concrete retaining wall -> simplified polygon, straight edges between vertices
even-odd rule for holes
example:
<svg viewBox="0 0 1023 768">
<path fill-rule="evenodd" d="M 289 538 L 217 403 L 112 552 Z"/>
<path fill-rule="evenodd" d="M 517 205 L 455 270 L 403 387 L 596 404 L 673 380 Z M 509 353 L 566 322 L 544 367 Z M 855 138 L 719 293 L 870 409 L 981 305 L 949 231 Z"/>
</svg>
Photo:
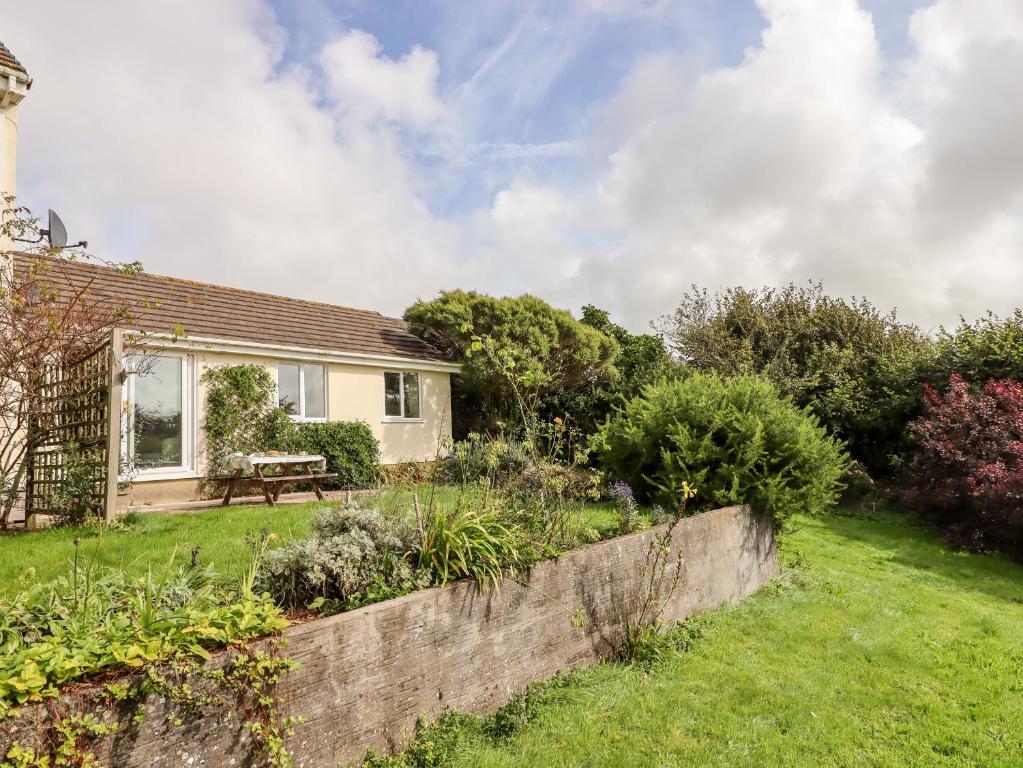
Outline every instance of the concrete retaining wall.
<svg viewBox="0 0 1023 768">
<path fill-rule="evenodd" d="M 663 527 L 588 546 L 534 567 L 525 586 L 506 581 L 498 593 L 480 594 L 473 583 L 459 582 L 290 628 L 286 653 L 302 665 L 281 684 L 280 693 L 286 711 L 307 718 L 287 743 L 300 766 L 329 768 L 360 761 L 369 746 L 383 752 L 401 749 L 412 738 L 416 717 L 434 720 L 449 708 L 483 714 L 495 710 L 530 683 L 607 657 L 620 643 L 624 624 L 645 592 L 640 579 L 652 539 Z M 747 596 L 778 573 L 772 524 L 740 506 L 705 513 L 684 520 L 675 528 L 671 569 L 678 554 L 684 559 L 683 579 L 662 617 L 672 621 Z M 224 766 L 249 764 L 249 737 L 236 721 L 221 713 L 206 715 L 177 727 L 164 722 L 162 701 L 154 700 L 142 724 L 128 725 L 96 747 L 96 754 L 107 765 L 129 768 L 157 766 Z M 587 617 L 584 628 L 572 627 L 571 613 L 580 609 Z"/>
</svg>

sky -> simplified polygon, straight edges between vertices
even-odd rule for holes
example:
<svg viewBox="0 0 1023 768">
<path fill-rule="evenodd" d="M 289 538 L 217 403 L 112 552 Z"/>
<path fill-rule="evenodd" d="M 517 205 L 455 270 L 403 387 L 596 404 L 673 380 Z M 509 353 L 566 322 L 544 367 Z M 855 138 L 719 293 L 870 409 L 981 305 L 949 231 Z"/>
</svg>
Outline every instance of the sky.
<svg viewBox="0 0 1023 768">
<path fill-rule="evenodd" d="M 147 271 L 398 314 L 410 303 L 456 286 L 501 295 L 532 293 L 573 312 L 593 302 L 632 330 L 645 330 L 693 285 L 711 290 L 821 281 L 832 295 L 863 296 L 926 329 L 1017 307 L 1023 279 L 1023 6 L 1021 0 L 410 0 L 33 0 L 0 0 L 0 37 L 36 80 L 21 107 L 18 171 L 20 204 L 61 213 L 72 240 L 88 239 L 90 251 L 106 259 L 142 262 Z"/>
</svg>

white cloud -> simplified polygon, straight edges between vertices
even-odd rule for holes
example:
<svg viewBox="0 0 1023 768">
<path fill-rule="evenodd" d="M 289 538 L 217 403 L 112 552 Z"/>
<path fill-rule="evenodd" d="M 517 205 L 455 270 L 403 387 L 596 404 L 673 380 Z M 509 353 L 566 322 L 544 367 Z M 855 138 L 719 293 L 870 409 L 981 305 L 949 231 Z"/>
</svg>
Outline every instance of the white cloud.
<svg viewBox="0 0 1023 768">
<path fill-rule="evenodd" d="M 941 0 L 913 18 L 912 35 L 917 49 L 899 83 L 892 87 L 869 15 L 852 0 L 760 0 L 768 25 L 758 46 L 747 51 L 741 64 L 693 74 L 693 60 L 665 52 L 639 63 L 602 111 L 605 130 L 600 146 L 610 146 L 606 172 L 575 198 L 584 227 L 609 227 L 603 254 L 590 252 L 577 259 L 576 304 L 593 299 L 609 306 L 635 328 L 674 306 L 680 291 L 693 283 L 713 287 L 823 280 L 831 292 L 864 295 L 928 327 L 992 309 L 1006 313 L 1018 303 L 1017 289 L 1023 276 L 1023 104 L 1017 89 L 1023 70 L 1023 7 L 1014 0 Z"/>
<path fill-rule="evenodd" d="M 321 62 L 327 78 L 327 92 L 341 111 L 366 120 L 382 119 L 403 122 L 418 128 L 424 128 L 442 119 L 446 110 L 437 92 L 439 65 L 436 53 L 416 45 L 397 62 L 382 56 L 379 42 L 371 35 L 360 30 L 354 30 L 325 46 L 321 54 Z"/>
<path fill-rule="evenodd" d="M 58 14 L 51 3 L 23 3 L 5 13 L 5 39 L 36 79 L 22 110 L 19 174 L 21 197 L 38 208 L 53 207 L 61 212 L 73 236 L 89 239 L 93 252 L 124 260 L 141 259 L 149 271 L 399 313 L 412 299 L 458 282 L 454 255 L 455 229 L 428 212 L 421 175 L 405 156 L 397 131 L 338 116 L 338 98 L 365 111 L 361 116 L 423 125 L 442 113 L 436 94 L 436 58 L 417 47 L 397 63 L 380 57 L 376 43 L 365 33 L 350 33 L 326 49 L 328 92 L 317 90 L 318 72 L 281 65 L 283 32 L 263 5 L 253 0 L 194 3 L 121 1 L 99 4 L 63 3 Z"/>
<path fill-rule="evenodd" d="M 20 3 L 5 15 L 5 40 L 37 78 L 22 112 L 21 192 L 35 207 L 60 209 L 74 238 L 87 237 L 106 256 L 142 260 L 155 271 L 395 312 L 442 287 L 473 287 L 499 294 L 532 291 L 572 309 L 591 301 L 608 307 L 635 329 L 671 308 L 687 285 L 757 285 L 821 279 L 833 293 L 866 295 L 882 306 L 894 306 L 925 326 L 1016 306 L 1023 277 L 1023 104 L 1017 91 L 1023 68 L 1023 7 L 1018 0 L 937 0 L 911 17 L 909 53 L 894 62 L 879 48 L 871 17 L 853 0 L 759 0 L 766 22 L 762 39 L 733 66 L 711 68 L 699 51 L 651 49 L 561 137 L 478 131 L 480 124 L 529 123 L 594 26 L 551 25 L 538 4 L 517 18 L 504 6 L 481 13 L 485 35 L 456 30 L 439 55 L 418 45 L 393 58 L 365 31 L 342 31 L 305 65 L 282 63 L 285 33 L 259 0 L 136 3 L 120 0 L 99 5 Z M 428 205 L 437 187 L 477 174 L 480 188 L 498 191 L 466 212 L 439 215 Z M 438 85 L 448 55 L 472 76 L 460 87 Z M 591 10 L 629 15 L 618 0 L 585 0 Z M 474 24 L 472 13 L 451 13 L 446 24 Z M 477 159 L 482 154 L 501 157 L 500 166 Z M 444 150 L 417 158 L 421 145 Z"/>
</svg>

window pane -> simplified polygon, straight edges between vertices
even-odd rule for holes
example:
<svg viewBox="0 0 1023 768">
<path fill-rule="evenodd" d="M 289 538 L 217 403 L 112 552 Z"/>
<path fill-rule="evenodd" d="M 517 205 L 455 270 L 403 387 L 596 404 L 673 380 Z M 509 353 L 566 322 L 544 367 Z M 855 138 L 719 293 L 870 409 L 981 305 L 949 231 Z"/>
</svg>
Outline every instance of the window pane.
<svg viewBox="0 0 1023 768">
<path fill-rule="evenodd" d="M 401 377 L 399 373 L 393 372 L 385 372 L 384 376 L 385 380 L 385 416 L 401 417 Z"/>
<path fill-rule="evenodd" d="M 278 364 L 278 388 L 279 406 L 291 415 L 299 415 L 300 396 L 299 391 L 299 366 L 291 364 Z"/>
<path fill-rule="evenodd" d="M 324 368 L 320 365 L 308 364 L 303 366 L 305 405 L 305 411 L 303 415 L 307 418 L 325 418 L 325 385 Z"/>
<path fill-rule="evenodd" d="M 172 357 L 156 357 L 146 372 L 136 377 L 134 387 L 134 459 L 137 469 L 147 469 L 183 466 L 183 455 L 182 358 Z"/>
<path fill-rule="evenodd" d="M 420 418 L 419 385 L 419 378 L 417 373 L 406 372 L 404 375 L 404 399 L 405 411 L 404 416 L 407 418 Z"/>
</svg>

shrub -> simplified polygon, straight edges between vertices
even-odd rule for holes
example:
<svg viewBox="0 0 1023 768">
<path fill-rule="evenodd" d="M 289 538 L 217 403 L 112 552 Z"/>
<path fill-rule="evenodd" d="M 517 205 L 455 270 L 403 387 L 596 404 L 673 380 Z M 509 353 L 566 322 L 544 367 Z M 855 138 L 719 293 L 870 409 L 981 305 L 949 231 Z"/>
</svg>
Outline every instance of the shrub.
<svg viewBox="0 0 1023 768">
<path fill-rule="evenodd" d="M 506 489 L 512 497 L 528 502 L 541 503 L 557 500 L 577 502 L 594 501 L 600 498 L 601 475 L 598 471 L 588 468 L 549 461 L 541 461 L 527 467 L 506 485 Z"/>
<path fill-rule="evenodd" d="M 974 393 L 963 376 L 952 374 L 948 393 L 943 395 L 930 386 L 925 389 L 926 415 L 911 425 L 910 432 L 918 448 L 908 468 L 907 500 L 941 523 L 954 543 L 976 550 L 999 548 L 1018 558 L 1023 558 L 1023 384 L 1010 380 L 989 381 L 980 393 Z"/>
<path fill-rule="evenodd" d="M 928 379 L 930 383 L 943 386 L 955 372 L 973 383 L 1002 379 L 1023 380 L 1023 310 L 1017 308 L 1012 315 L 1003 319 L 991 313 L 971 323 L 964 320 L 954 330 L 940 329 L 936 343 L 936 354 Z"/>
<path fill-rule="evenodd" d="M 63 472 L 53 490 L 51 505 L 55 513 L 53 524 L 59 527 L 74 527 L 83 525 L 92 517 L 101 515 L 101 510 L 95 509 L 96 483 L 95 462 L 91 460 L 90 451 L 82 449 L 76 442 L 72 441 L 60 447 Z"/>
<path fill-rule="evenodd" d="M 448 455 L 440 461 L 439 476 L 443 481 L 465 486 L 486 479 L 499 487 L 520 474 L 530 465 L 531 460 L 526 446 L 519 442 L 501 437 L 493 438 L 485 438 L 477 433 L 471 433 L 466 440 L 454 442 Z"/>
<path fill-rule="evenodd" d="M 816 418 L 779 396 L 770 382 L 758 377 L 722 378 L 716 375 L 697 373 L 683 380 L 649 386 L 604 425 L 595 442 L 596 453 L 611 477 L 629 483 L 639 502 L 658 503 L 670 509 L 678 508 L 679 490 L 685 482 L 699 489 L 692 505 L 698 508 L 747 503 L 781 521 L 796 512 L 817 512 L 834 505 L 841 486 L 840 478 L 848 462 L 841 443 L 826 433 Z"/>
<path fill-rule="evenodd" d="M 540 413 L 547 421 L 570 414 L 572 426 L 587 438 L 595 433 L 613 410 L 639 394 L 644 386 L 674 375 L 681 368 L 668 352 L 662 336 L 651 334 L 633 334 L 611 320 L 608 312 L 592 305 L 582 307 L 581 322 L 598 330 L 618 342 L 621 351 L 615 363 L 619 376 L 595 378 L 574 389 L 550 393 L 538 403 Z"/>
<path fill-rule="evenodd" d="M 356 486 L 364 487 L 374 483 L 378 475 L 380 455 L 379 443 L 366 423 L 361 421 L 338 422 L 298 424 L 298 443 L 300 450 L 325 456 L 328 471 L 337 473 L 338 477 L 323 485 L 327 488 L 336 488 Z"/>
<path fill-rule="evenodd" d="M 420 564 L 433 572 L 435 582 L 441 586 L 448 581 L 466 577 L 476 580 L 481 590 L 485 591 L 491 586 L 498 587 L 506 572 L 523 569 L 538 558 L 537 548 L 532 545 L 518 526 L 504 524 L 496 512 L 491 509 L 479 510 L 459 504 L 447 510 L 438 504 L 425 522 Z"/>
<path fill-rule="evenodd" d="M 890 472 L 892 463 L 906 451 L 905 425 L 919 413 L 919 385 L 921 374 L 933 355 L 933 343 L 915 327 L 899 321 L 894 312 L 884 313 L 864 299 L 848 301 L 826 295 L 819 283 L 803 287 L 791 285 L 778 290 L 734 288 L 712 296 L 695 288 L 685 294 L 674 313 L 662 319 L 662 328 L 672 350 L 692 367 L 729 376 L 761 374 L 770 380 L 782 396 L 790 396 L 799 407 L 809 407 L 829 430 L 848 443 L 851 454 L 873 471 Z"/>
<path fill-rule="evenodd" d="M 255 580 L 257 590 L 269 592 L 279 604 L 290 608 L 307 607 L 331 610 L 345 610 L 408 593 L 431 583 L 430 573 L 415 566 L 415 534 L 411 527 L 397 524 L 385 518 L 375 509 L 362 508 L 356 502 L 323 508 L 313 522 L 313 537 L 264 552 Z"/>
<path fill-rule="evenodd" d="M 843 488 L 842 497 L 843 503 L 858 503 L 862 504 L 868 501 L 877 501 L 881 495 L 878 486 L 860 462 L 852 461 L 842 479 Z"/>
</svg>

